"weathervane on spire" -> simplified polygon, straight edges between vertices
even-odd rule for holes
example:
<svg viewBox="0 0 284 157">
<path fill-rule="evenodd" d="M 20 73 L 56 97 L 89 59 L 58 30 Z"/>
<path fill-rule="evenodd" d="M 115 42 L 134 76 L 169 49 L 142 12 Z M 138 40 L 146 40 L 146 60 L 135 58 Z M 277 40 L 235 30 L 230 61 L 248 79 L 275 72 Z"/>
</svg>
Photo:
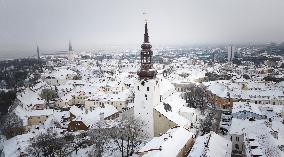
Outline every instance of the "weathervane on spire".
<svg viewBox="0 0 284 157">
<path fill-rule="evenodd" d="M 146 13 L 145 11 L 141 13 L 144 15 L 145 22 L 147 23 L 147 16 L 146 18 L 147 12 Z"/>
</svg>

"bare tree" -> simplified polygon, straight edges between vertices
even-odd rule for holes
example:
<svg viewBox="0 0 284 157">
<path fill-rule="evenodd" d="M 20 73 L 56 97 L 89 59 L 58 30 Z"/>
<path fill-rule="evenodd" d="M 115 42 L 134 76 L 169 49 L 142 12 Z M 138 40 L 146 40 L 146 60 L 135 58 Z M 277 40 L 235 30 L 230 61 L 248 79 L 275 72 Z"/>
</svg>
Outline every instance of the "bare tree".
<svg viewBox="0 0 284 157">
<path fill-rule="evenodd" d="M 73 148 L 72 153 L 74 150 L 76 154 L 76 156 L 80 148 L 83 148 L 91 145 L 92 144 L 89 137 L 87 135 L 89 134 L 85 132 L 83 133 L 82 133 L 78 135 L 75 136 L 73 141 L 72 143 L 73 147 L 72 145 Z"/>
<path fill-rule="evenodd" d="M 108 145 L 110 142 L 110 133 L 112 129 L 110 129 L 105 127 L 105 123 L 101 122 L 100 122 L 96 124 L 96 128 L 88 132 L 88 136 L 90 137 L 90 143 L 93 144 L 94 148 L 90 155 L 92 155 L 91 156 L 102 157 L 104 152 L 107 147 L 108 149 Z"/>
<path fill-rule="evenodd" d="M 199 130 L 202 133 L 200 134 L 204 134 L 208 133 L 213 130 L 216 131 L 216 127 L 218 124 L 218 120 L 215 120 L 220 116 L 220 112 L 216 109 L 215 105 L 208 102 L 208 94 L 207 96 L 206 91 L 202 86 L 198 86 L 194 85 L 190 87 L 189 87 L 186 92 L 185 95 L 186 102 L 187 102 L 189 107 L 193 107 L 199 110 L 203 116 L 202 117 L 200 120 L 200 125 L 201 123 Z"/>
<path fill-rule="evenodd" d="M 70 152 L 74 151 L 73 146 L 74 136 L 70 134 L 67 134 L 61 137 L 56 138 L 56 142 L 54 143 L 55 149 L 55 155 L 60 157 L 67 156 Z"/>
<path fill-rule="evenodd" d="M 202 135 L 203 135 L 210 132 L 212 129 L 213 121 L 214 113 L 209 110 L 207 110 L 203 113 L 205 113 L 203 118 L 201 120 L 201 125 L 199 129 L 199 132 L 200 130 Z"/>
<path fill-rule="evenodd" d="M 203 113 L 207 106 L 207 96 L 204 88 L 203 88 L 199 86 L 193 85 L 194 86 L 190 86 L 187 90 L 185 94 L 186 103 L 187 102 L 189 107 L 198 108 L 200 109 L 202 113 Z"/>
<path fill-rule="evenodd" d="M 52 146 L 55 141 L 54 137 L 58 135 L 50 131 L 49 131 L 45 133 L 40 133 L 38 136 L 34 137 L 31 141 L 31 145 L 28 149 L 28 152 L 38 157 L 43 156 L 49 156 L 54 155 Z"/>
<path fill-rule="evenodd" d="M 122 155 L 122 157 L 127 156 L 127 157 L 132 155 L 137 147 L 138 146 L 143 142 L 143 140 L 147 138 L 148 137 L 147 133 L 143 132 L 143 121 L 139 119 L 136 119 L 132 117 L 123 117 L 118 120 L 118 124 L 114 127 L 110 133 L 111 136 L 118 148 Z"/>
</svg>

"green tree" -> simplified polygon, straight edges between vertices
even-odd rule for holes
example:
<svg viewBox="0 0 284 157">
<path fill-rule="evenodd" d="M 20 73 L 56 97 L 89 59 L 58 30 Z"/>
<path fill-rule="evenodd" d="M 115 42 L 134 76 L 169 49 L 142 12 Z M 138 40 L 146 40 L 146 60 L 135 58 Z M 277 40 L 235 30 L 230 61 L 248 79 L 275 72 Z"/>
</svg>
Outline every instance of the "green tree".
<svg viewBox="0 0 284 157">
<path fill-rule="evenodd" d="M 46 100 L 47 104 L 49 104 L 51 100 L 58 97 L 57 92 L 53 90 L 49 89 L 43 89 L 40 95 L 41 97 L 42 98 Z"/>
</svg>

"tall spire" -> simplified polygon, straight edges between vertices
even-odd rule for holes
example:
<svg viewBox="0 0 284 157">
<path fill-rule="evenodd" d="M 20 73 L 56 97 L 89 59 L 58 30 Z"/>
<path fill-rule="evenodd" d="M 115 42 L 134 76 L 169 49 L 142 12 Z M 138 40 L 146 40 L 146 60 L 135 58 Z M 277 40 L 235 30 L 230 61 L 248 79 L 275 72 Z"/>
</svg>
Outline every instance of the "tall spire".
<svg viewBox="0 0 284 157">
<path fill-rule="evenodd" d="M 69 51 L 73 51 L 72 46 L 70 40 L 69 43 Z"/>
<path fill-rule="evenodd" d="M 149 43 L 149 38 L 147 25 L 147 21 L 146 20 L 145 27 L 144 39 L 144 43 Z"/>
<path fill-rule="evenodd" d="M 141 46 L 142 49 L 140 55 L 141 53 L 141 64 L 140 69 L 137 73 L 140 79 L 152 79 L 156 77 L 157 71 L 154 69 L 152 61 L 152 57 L 153 53 L 151 49 L 152 47 L 152 46 L 149 42 L 148 29 L 147 25 L 147 21 L 146 20 L 145 26 L 144 41 Z"/>
<path fill-rule="evenodd" d="M 37 44 L 37 59 L 40 60 L 40 55 L 39 52 L 40 54 L 39 47 Z"/>
</svg>

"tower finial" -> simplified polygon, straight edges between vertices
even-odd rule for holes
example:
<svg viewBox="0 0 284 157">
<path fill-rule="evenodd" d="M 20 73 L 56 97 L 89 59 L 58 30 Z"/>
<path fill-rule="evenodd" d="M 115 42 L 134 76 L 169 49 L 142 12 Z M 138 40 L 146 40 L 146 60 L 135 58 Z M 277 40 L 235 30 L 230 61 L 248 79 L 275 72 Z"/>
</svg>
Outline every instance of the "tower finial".
<svg viewBox="0 0 284 157">
<path fill-rule="evenodd" d="M 144 43 L 149 43 L 149 38 L 148 34 L 147 21 L 146 15 L 147 13 L 146 12 L 142 12 L 143 16 L 144 14 L 145 22 L 145 28 L 144 39 Z"/>
</svg>

